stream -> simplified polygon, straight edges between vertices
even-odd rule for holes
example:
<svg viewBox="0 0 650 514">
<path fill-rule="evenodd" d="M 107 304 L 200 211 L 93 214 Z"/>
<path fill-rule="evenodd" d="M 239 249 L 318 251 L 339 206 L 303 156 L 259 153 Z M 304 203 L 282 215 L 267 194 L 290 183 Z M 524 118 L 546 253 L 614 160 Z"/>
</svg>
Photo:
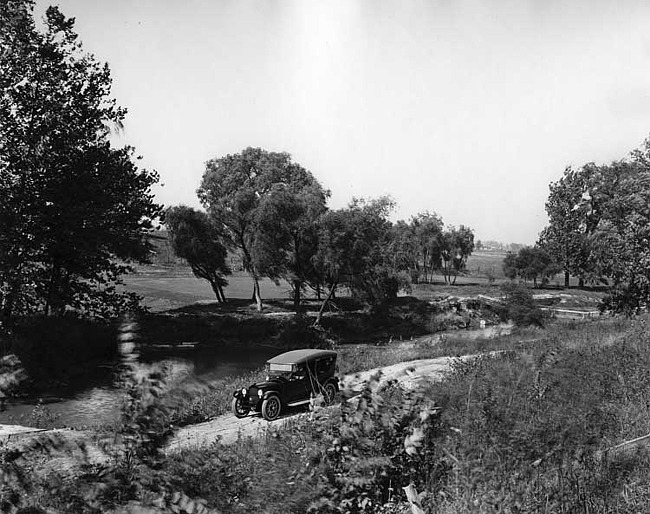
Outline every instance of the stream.
<svg viewBox="0 0 650 514">
<path fill-rule="evenodd" d="M 0 413 L 0 424 L 16 424 L 28 426 L 34 426 L 45 417 L 61 425 L 78 428 L 112 423 L 119 418 L 120 410 L 123 394 L 116 381 L 122 360 L 119 358 L 112 362 L 105 362 L 90 369 L 65 385 L 39 390 L 36 397 L 8 401 L 6 410 Z M 243 374 L 262 367 L 267 360 L 278 353 L 278 349 L 263 347 L 232 348 L 214 347 L 201 348 L 171 347 L 161 345 L 136 354 L 139 362 L 148 363 L 159 363 L 169 365 L 172 376 L 185 375 L 208 381 L 213 381 Z M 40 403 L 45 409 L 34 409 Z"/>
</svg>

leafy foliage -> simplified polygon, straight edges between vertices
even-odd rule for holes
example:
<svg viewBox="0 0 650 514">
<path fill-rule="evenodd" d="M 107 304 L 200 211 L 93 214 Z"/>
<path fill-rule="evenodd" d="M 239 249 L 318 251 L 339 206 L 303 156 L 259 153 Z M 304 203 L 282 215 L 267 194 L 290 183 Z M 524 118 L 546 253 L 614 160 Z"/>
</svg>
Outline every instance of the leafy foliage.
<svg viewBox="0 0 650 514">
<path fill-rule="evenodd" d="M 314 248 L 313 224 L 324 208 L 329 192 L 323 189 L 313 175 L 298 164 L 293 162 L 289 154 L 272 152 L 250 147 L 239 153 L 208 161 L 198 194 L 203 205 L 207 210 L 214 224 L 233 246 L 242 250 L 244 268 L 250 273 L 254 281 L 253 295 L 260 310 L 262 306 L 259 290 L 259 279 L 264 276 L 274 279 L 287 278 L 294 288 L 294 299 L 299 305 L 301 288 L 313 278 L 309 261 Z"/>
<path fill-rule="evenodd" d="M 587 164 L 577 171 L 567 168 L 563 178 L 551 185 L 551 192 L 547 206 L 551 225 L 541 234 L 540 242 L 562 265 L 567 273 L 575 274 L 584 280 L 605 282 L 611 285 L 611 294 L 605 306 L 614 310 L 631 313 L 646 309 L 650 298 L 650 279 L 647 265 L 650 253 L 650 212 L 648 208 L 650 200 L 650 138 L 646 140 L 640 148 L 632 152 L 630 158 L 605 165 Z"/>
<path fill-rule="evenodd" d="M 319 231 L 320 237 L 318 253 L 315 257 L 316 266 L 330 288 L 330 294 L 323 304 L 321 312 L 335 289 L 340 285 L 347 286 L 356 298 L 361 299 L 376 315 L 384 312 L 390 300 L 396 297 L 399 289 L 408 288 L 409 276 L 398 272 L 392 265 L 392 257 L 390 249 L 391 225 L 387 217 L 393 206 L 392 200 L 388 196 L 367 202 L 356 198 L 347 208 L 328 212 L 321 217 Z"/>
<path fill-rule="evenodd" d="M 172 247 L 176 255 L 187 260 L 195 276 L 207 280 L 210 284 L 218 301 L 225 302 L 226 298 L 222 289 L 228 284 L 225 276 L 232 273 L 227 263 L 227 250 L 222 241 L 223 238 L 205 213 L 185 206 L 177 206 L 166 209 L 164 216 L 165 223 L 169 231 Z"/>
<path fill-rule="evenodd" d="M 147 261 L 149 247 L 144 237 L 160 209 L 152 200 L 150 188 L 158 179 L 157 174 L 135 167 L 132 148 L 114 149 L 109 142 L 110 128 L 121 126 L 125 113 L 109 96 L 111 82 L 109 68 L 83 52 L 73 28 L 74 20 L 65 18 L 55 6 L 46 10 L 44 32 L 36 30 L 32 14 L 33 2 L 3 2 L 3 18 L 11 21 L 0 25 L 0 196 L 4 199 L 0 206 L 0 301 L 4 317 L 36 311 L 61 314 L 69 307 L 94 315 L 111 315 L 112 306 L 123 307 L 123 295 L 115 289 L 121 275 L 129 270 L 128 261 Z"/>
<path fill-rule="evenodd" d="M 458 274 L 465 269 L 467 259 L 474 249 L 474 235 L 472 230 L 468 227 L 461 225 L 458 229 L 452 227 L 442 234 L 441 254 L 443 275 L 446 283 L 455 284 Z"/>
<path fill-rule="evenodd" d="M 537 287 L 538 283 L 537 280 L 540 279 L 542 284 L 547 283 L 550 278 L 557 274 L 561 270 L 555 262 L 550 254 L 538 246 L 532 247 L 527 246 L 520 249 L 517 255 L 509 251 L 503 261 L 503 267 L 504 273 L 507 278 L 514 279 L 518 277 L 526 281 L 533 280 L 533 287 Z"/>
<path fill-rule="evenodd" d="M 504 293 L 505 312 L 503 313 L 503 317 L 508 320 L 512 320 L 516 326 L 522 327 L 531 326 L 543 327 L 550 316 L 545 312 L 535 303 L 531 290 L 524 285 L 511 282 L 502 285 L 502 289 Z"/>
<path fill-rule="evenodd" d="M 382 387 L 379 374 L 369 380 L 356 399 L 341 404 L 341 424 L 334 428 L 332 440 L 318 468 L 312 471 L 312 476 L 317 477 L 318 499 L 311 504 L 308 512 L 347 512 L 352 513 L 379 512 L 381 508 L 394 499 L 395 491 L 411 483 L 425 487 L 424 477 L 441 472 L 436 461 L 438 456 L 433 440 L 440 435 L 439 410 L 434 403 L 419 392 L 407 391 L 392 383 Z"/>
</svg>

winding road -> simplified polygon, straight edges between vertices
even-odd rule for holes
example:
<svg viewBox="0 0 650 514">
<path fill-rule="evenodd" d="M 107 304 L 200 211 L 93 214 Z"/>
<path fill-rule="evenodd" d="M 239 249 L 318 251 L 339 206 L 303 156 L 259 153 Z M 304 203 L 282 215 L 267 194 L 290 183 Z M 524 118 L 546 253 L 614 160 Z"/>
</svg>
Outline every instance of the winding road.
<svg viewBox="0 0 650 514">
<path fill-rule="evenodd" d="M 258 414 L 253 414 L 241 419 L 236 418 L 232 413 L 221 415 L 210 421 L 181 428 L 167 447 L 167 453 L 184 449 L 195 449 L 210 444 L 219 439 L 222 444 L 232 444 L 240 437 L 255 437 L 263 435 L 270 427 L 282 426 L 289 419 L 295 419 L 295 416 L 309 416 L 304 410 L 294 411 L 300 414 L 284 416 L 274 421 L 269 422 L 265 420 Z M 368 370 L 354 374 L 344 376 L 341 387 L 355 391 L 361 391 L 365 383 L 377 372 L 381 372 L 380 382 L 395 381 L 408 388 L 413 388 L 424 382 L 440 380 L 445 372 L 449 370 L 450 356 L 441 358 L 417 360 L 404 362 L 385 367 Z M 471 358 L 467 356 L 463 359 Z"/>
</svg>

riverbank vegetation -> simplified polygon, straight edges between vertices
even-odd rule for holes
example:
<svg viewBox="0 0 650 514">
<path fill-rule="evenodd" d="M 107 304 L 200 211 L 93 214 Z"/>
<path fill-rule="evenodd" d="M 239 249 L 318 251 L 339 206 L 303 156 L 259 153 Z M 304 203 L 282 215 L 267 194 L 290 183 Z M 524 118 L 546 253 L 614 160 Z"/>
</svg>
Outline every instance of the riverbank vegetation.
<svg viewBox="0 0 650 514">
<path fill-rule="evenodd" d="M 409 392 L 392 383 L 382 386 L 371 380 L 359 398 L 329 410 L 318 410 L 306 418 L 289 418 L 282 428 L 271 428 L 258 439 L 241 438 L 235 445 L 213 445 L 163 456 L 160 452 L 169 433 L 166 421 L 169 407 L 179 400 L 176 392 L 166 401 L 160 373 L 144 374 L 132 390 L 122 423 L 137 430 L 118 429 L 119 434 L 137 434 L 138 444 L 128 452 L 115 448 L 116 461 L 92 465 L 72 480 L 64 477 L 31 475 L 20 485 L 6 483 L 3 495 L 21 506 L 35 501 L 54 512 L 106 512 L 141 512 L 168 511 L 175 504 L 178 512 L 402 512 L 406 505 L 402 486 L 415 485 L 425 512 L 638 512 L 650 499 L 645 477 L 650 468 L 650 459 L 644 449 L 611 449 L 620 443 L 646 434 L 650 415 L 650 353 L 646 329 L 647 318 L 632 320 L 609 318 L 596 321 L 553 324 L 544 329 L 531 328 L 491 340 L 489 348 L 503 350 L 467 361 L 457 360 L 444 380 Z M 476 350 L 460 339 L 440 342 L 450 351 Z M 24 466 L 23 455 L 15 455 L 12 466 Z M 379 351 L 373 364 L 385 363 Z"/>
</svg>

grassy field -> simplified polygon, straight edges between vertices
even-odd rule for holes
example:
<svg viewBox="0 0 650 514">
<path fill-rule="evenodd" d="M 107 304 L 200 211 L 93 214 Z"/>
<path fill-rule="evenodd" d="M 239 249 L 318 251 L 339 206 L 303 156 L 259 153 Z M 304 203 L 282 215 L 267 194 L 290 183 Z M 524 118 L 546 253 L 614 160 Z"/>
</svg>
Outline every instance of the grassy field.
<svg viewBox="0 0 650 514">
<path fill-rule="evenodd" d="M 506 252 L 486 251 L 475 251 L 468 257 L 466 269 L 468 274 L 472 275 L 474 277 L 486 278 L 490 274 L 498 280 L 501 279 L 505 279 L 502 268 L 503 260 L 506 256 Z"/>
<path fill-rule="evenodd" d="M 189 268 L 183 267 L 150 267 L 141 267 L 136 273 L 129 275 L 125 278 L 125 288 L 138 294 L 144 298 L 143 304 L 155 312 L 178 308 L 200 302 L 215 302 L 215 296 L 208 282 L 195 277 Z M 232 299 L 246 299 L 251 298 L 253 285 L 252 280 L 248 274 L 241 272 L 237 272 L 228 278 L 228 286 L 224 289 L 225 297 Z M 267 279 L 263 279 L 260 284 L 262 299 L 283 298 L 288 298 L 290 293 L 290 287 L 284 281 L 278 285 Z"/>
<path fill-rule="evenodd" d="M 125 277 L 125 288 L 142 296 L 143 304 L 155 312 L 181 308 L 194 304 L 209 304 L 215 302 L 215 297 L 207 281 L 195 277 L 188 267 L 172 267 L 148 266 L 139 268 L 137 272 Z M 445 284 L 443 275 L 434 275 L 432 284 L 413 284 L 412 295 L 422 299 L 430 299 L 443 294 L 458 296 L 475 296 L 479 294 L 499 295 L 499 285 L 506 280 L 500 266 L 505 254 L 497 252 L 477 252 L 468 258 L 468 274 L 458 276 L 454 286 Z M 252 295 L 252 280 L 246 272 L 237 272 L 228 278 L 228 285 L 225 289 L 226 298 L 237 300 L 249 300 Z M 596 304 L 604 295 L 603 290 L 595 289 L 577 290 L 577 280 L 572 279 L 570 291 L 563 291 L 570 306 Z M 291 296 L 290 286 L 282 280 L 277 284 L 264 278 L 261 282 L 261 293 L 263 300 L 288 300 Z M 558 275 L 550 284 L 549 290 L 559 290 L 564 278 Z M 496 281 L 491 284 L 485 275 L 486 270 L 492 270 Z M 313 298 L 313 294 L 307 291 L 306 298 Z"/>
</svg>

